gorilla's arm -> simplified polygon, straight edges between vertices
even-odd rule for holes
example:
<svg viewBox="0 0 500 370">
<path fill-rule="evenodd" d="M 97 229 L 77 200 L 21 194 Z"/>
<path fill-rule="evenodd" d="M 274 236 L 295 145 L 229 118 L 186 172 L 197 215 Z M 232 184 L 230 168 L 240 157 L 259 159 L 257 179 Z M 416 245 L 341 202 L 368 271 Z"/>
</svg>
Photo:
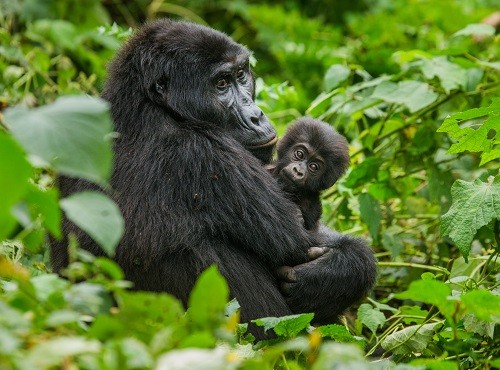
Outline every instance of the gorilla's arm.
<svg viewBox="0 0 500 370">
<path fill-rule="evenodd" d="M 315 324 L 325 324 L 337 321 L 339 316 L 350 306 L 364 297 L 374 285 L 377 273 L 376 262 L 372 251 L 363 240 L 336 233 L 322 226 L 319 231 L 324 249 L 311 250 L 310 257 L 319 257 L 309 262 L 293 267 L 284 267 L 279 270 L 278 274 L 282 281 L 282 290 L 292 311 L 296 313 L 315 312 L 314 320 Z"/>
</svg>

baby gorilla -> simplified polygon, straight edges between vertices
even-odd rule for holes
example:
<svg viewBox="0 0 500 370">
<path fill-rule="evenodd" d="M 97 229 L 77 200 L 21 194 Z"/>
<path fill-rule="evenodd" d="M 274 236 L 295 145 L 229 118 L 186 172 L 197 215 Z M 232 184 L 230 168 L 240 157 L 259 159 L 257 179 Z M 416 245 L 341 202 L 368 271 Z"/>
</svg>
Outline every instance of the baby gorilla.
<svg viewBox="0 0 500 370">
<path fill-rule="evenodd" d="M 316 229 L 322 213 L 322 209 L 319 192 L 332 186 L 345 172 L 349 163 L 348 144 L 346 139 L 327 124 L 321 121 L 309 118 L 300 118 L 293 123 L 279 143 L 277 151 L 278 157 L 276 161 L 269 169 L 278 180 L 284 190 L 299 207 L 304 221 L 304 227 L 308 230 Z"/>
</svg>

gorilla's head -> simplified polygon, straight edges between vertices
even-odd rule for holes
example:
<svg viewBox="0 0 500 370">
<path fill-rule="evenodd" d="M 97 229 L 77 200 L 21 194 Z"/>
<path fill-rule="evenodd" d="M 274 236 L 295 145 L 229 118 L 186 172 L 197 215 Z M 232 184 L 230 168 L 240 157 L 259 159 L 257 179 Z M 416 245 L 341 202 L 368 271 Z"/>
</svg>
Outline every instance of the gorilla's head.
<svg viewBox="0 0 500 370">
<path fill-rule="evenodd" d="M 110 75 L 103 96 L 115 106 L 118 101 L 122 100 L 121 109 L 130 110 L 146 110 L 145 106 L 150 105 L 162 110 L 164 115 L 173 119 L 180 125 L 197 125 L 206 128 L 215 127 L 230 135 L 264 162 L 269 162 L 277 139 L 275 129 L 254 102 L 254 79 L 249 63 L 250 52 L 244 47 L 236 43 L 223 33 L 197 24 L 167 20 L 160 20 L 149 23 L 127 42 L 110 66 Z M 123 94 L 128 94 L 128 100 L 132 94 L 134 102 L 125 107 Z M 141 124 L 158 125 L 162 123 L 143 120 Z M 118 131 L 130 129 L 135 132 L 138 128 L 118 127 Z M 115 114 L 126 114 L 124 111 Z"/>
</svg>

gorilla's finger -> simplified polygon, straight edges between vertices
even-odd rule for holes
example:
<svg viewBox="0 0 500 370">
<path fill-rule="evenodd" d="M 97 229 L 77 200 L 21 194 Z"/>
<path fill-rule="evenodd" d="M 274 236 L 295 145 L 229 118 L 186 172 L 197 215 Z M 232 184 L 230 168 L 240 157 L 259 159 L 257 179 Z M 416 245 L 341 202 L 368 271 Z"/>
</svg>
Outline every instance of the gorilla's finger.
<svg viewBox="0 0 500 370">
<path fill-rule="evenodd" d="M 293 288 L 295 284 L 293 283 L 286 283 L 284 282 L 280 284 L 280 289 L 282 293 L 285 297 L 293 295 L 292 294 Z"/>
<path fill-rule="evenodd" d="M 320 257 L 326 253 L 330 248 L 326 247 L 312 247 L 308 249 L 308 257 L 312 260 L 316 259 L 319 257 Z"/>
<path fill-rule="evenodd" d="M 289 283 L 293 283 L 297 281 L 296 274 L 296 273 L 293 267 L 286 266 L 282 266 L 276 270 L 276 274 L 279 279 L 285 281 Z"/>
</svg>

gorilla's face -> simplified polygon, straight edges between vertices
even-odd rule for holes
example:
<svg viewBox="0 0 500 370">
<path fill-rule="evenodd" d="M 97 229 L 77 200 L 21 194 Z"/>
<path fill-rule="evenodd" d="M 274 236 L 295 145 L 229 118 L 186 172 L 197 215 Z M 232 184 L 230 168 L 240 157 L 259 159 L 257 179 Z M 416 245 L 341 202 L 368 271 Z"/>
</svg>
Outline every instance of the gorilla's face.
<svg viewBox="0 0 500 370">
<path fill-rule="evenodd" d="M 142 39 L 149 39 L 143 44 L 149 46 L 140 51 L 139 67 L 143 72 L 143 85 L 153 102 L 165 109 L 167 113 L 177 120 L 212 124 L 224 130 L 262 161 L 268 163 L 277 140 L 276 131 L 267 118 L 254 102 L 254 78 L 249 65 L 249 51 L 220 32 L 190 23 L 174 22 L 165 21 L 162 28 L 157 22 L 155 27 L 143 29 Z"/>
<path fill-rule="evenodd" d="M 216 100 L 217 100 L 225 114 L 227 123 L 232 136 L 245 146 L 248 150 L 259 150 L 274 146 L 277 140 L 276 131 L 262 111 L 254 102 L 254 79 L 249 67 L 248 56 L 242 53 L 235 57 L 235 62 L 221 63 L 216 66 L 211 83 L 217 90 Z"/>
</svg>

